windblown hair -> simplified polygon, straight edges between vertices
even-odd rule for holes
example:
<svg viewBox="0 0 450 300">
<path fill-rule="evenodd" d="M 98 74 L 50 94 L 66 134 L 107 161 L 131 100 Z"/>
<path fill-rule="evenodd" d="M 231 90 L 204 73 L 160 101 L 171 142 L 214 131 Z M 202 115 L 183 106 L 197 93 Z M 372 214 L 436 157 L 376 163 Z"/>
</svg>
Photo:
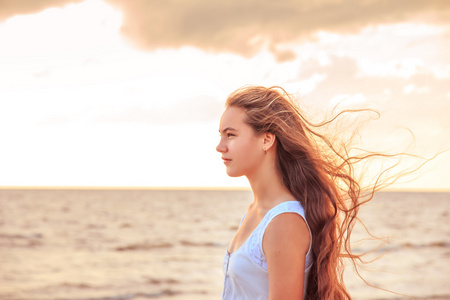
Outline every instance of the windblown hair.
<svg viewBox="0 0 450 300">
<path fill-rule="evenodd" d="M 377 180 L 369 187 L 362 187 L 355 173 L 354 164 L 374 156 L 385 156 L 377 153 L 362 152 L 357 155 L 350 155 L 349 149 L 341 145 L 337 146 L 335 140 L 316 130 L 338 118 L 344 111 L 327 121 L 320 124 L 315 124 L 307 120 L 288 94 L 280 87 L 269 88 L 256 86 L 251 86 L 237 90 L 229 96 L 226 102 L 226 107 L 239 107 L 245 111 L 246 123 L 251 126 L 256 135 L 269 132 L 276 136 L 276 149 L 279 172 L 285 185 L 296 199 L 302 204 L 312 235 L 312 245 L 311 249 L 314 259 L 306 289 L 306 299 L 352 299 L 343 282 L 344 259 L 349 259 L 355 266 L 361 255 L 353 254 L 350 245 L 350 237 L 357 218 L 359 206 L 372 198 L 375 191 L 383 185 Z"/>
</svg>

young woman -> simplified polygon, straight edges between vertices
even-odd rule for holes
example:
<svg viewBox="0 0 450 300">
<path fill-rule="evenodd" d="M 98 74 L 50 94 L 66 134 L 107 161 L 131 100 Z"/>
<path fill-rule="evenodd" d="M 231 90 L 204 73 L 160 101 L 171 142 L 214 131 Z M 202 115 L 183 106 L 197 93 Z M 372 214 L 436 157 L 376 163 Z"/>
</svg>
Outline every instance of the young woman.
<svg viewBox="0 0 450 300">
<path fill-rule="evenodd" d="M 226 109 L 222 116 L 219 129 L 221 138 L 216 150 L 221 153 L 227 174 L 232 177 L 247 176 L 255 199 L 249 206 L 234 237 L 228 247 L 223 266 L 225 277 L 223 296 L 225 300 L 254 299 L 286 300 L 293 299 L 351 299 L 342 280 L 343 268 L 342 260 L 345 256 L 353 261 L 358 257 L 352 254 L 349 245 L 350 235 L 360 204 L 372 197 L 361 199 L 362 191 L 352 172 L 352 163 L 370 155 L 348 157 L 345 152 L 339 153 L 331 141 L 314 130 L 315 126 L 307 121 L 285 91 L 280 88 L 246 87 L 231 94 L 226 102 Z"/>
</svg>

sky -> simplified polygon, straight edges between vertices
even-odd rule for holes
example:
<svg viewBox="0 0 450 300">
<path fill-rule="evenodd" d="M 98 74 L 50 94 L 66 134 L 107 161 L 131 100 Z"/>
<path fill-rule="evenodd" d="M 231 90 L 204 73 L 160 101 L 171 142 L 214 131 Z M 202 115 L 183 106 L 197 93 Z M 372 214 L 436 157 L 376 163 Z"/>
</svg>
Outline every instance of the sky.
<svg viewBox="0 0 450 300">
<path fill-rule="evenodd" d="M 47 187 L 249 187 L 246 178 L 227 178 L 224 166 L 215 148 L 219 141 L 218 126 L 226 97 L 234 90 L 245 85 L 281 86 L 294 95 L 305 114 L 316 121 L 331 113 L 334 108 L 373 108 L 380 112 L 380 117 L 361 129 L 363 147 L 388 153 L 404 151 L 429 158 L 450 147 L 450 1 L 388 0 L 345 1 L 339 0 L 300 1 L 284 0 L 279 1 L 143 0 L 120 1 L 116 0 L 0 0 L 0 187 L 22 186 Z M 450 188 L 450 151 L 434 159 L 417 172 L 391 188 L 437 190 Z M 362 123 L 349 121 L 344 127 Z"/>
</svg>

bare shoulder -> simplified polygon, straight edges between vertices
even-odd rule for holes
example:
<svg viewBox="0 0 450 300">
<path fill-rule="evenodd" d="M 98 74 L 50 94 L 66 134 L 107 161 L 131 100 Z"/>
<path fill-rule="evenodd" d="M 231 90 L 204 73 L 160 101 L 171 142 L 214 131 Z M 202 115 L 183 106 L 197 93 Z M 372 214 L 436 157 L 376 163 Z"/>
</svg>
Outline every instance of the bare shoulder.
<svg viewBox="0 0 450 300">
<path fill-rule="evenodd" d="M 274 218 L 267 227 L 263 239 L 263 250 L 265 254 L 267 262 L 269 277 L 269 299 L 301 299 L 303 294 L 304 286 L 303 287 L 306 255 L 309 248 L 310 240 L 310 234 L 308 228 L 304 219 L 296 213 L 282 213 Z"/>
<path fill-rule="evenodd" d="M 263 251 L 267 254 L 281 251 L 284 252 L 288 249 L 294 250 L 298 254 L 299 252 L 306 254 L 308 251 L 311 239 L 309 230 L 303 217 L 296 213 L 292 213 L 283 213 L 275 217 L 268 225 L 265 232 L 263 240 Z"/>
</svg>

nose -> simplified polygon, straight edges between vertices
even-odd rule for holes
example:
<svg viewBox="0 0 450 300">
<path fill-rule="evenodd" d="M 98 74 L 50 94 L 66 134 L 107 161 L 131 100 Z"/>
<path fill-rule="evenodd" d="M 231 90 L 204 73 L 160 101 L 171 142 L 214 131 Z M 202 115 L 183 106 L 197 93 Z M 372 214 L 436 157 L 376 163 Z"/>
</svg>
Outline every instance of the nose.
<svg viewBox="0 0 450 300">
<path fill-rule="evenodd" d="M 216 151 L 220 152 L 221 153 L 227 152 L 226 151 L 226 146 L 223 144 L 222 139 L 216 147 Z"/>
</svg>

